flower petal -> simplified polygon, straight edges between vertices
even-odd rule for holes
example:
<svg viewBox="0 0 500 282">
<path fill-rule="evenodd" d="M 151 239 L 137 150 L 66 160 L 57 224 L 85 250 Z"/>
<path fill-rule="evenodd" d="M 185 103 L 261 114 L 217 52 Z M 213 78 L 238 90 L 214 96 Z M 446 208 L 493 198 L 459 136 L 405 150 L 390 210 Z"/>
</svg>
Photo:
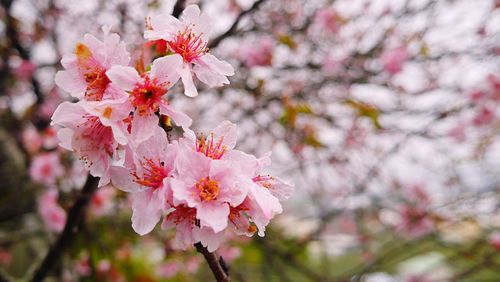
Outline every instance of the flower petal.
<svg viewBox="0 0 500 282">
<path fill-rule="evenodd" d="M 191 71 L 189 65 L 188 65 L 184 63 L 182 67 L 178 69 L 178 73 L 180 76 L 182 80 L 184 87 L 185 91 L 185 95 L 191 97 L 195 97 L 199 94 L 198 93 L 193 81 Z"/>
<path fill-rule="evenodd" d="M 133 194 L 133 201 L 132 206 L 133 210 L 132 221 L 132 226 L 135 231 L 141 236 L 146 234 L 152 231 L 161 218 L 162 210 L 162 199 L 158 197 L 158 193 L 154 192 L 150 189 Z"/>
<path fill-rule="evenodd" d="M 135 86 L 141 79 L 138 73 L 134 68 L 125 66 L 120 66 L 116 65 L 107 70 L 106 74 L 113 84 L 117 85 L 124 90 L 129 91 L 133 90 Z"/>
<path fill-rule="evenodd" d="M 204 202 L 200 204 L 196 207 L 197 211 L 196 216 L 200 221 L 200 225 L 203 226 L 209 227 L 216 233 L 217 233 L 225 229 L 228 225 L 229 207 L 228 205 L 224 203 L 223 204 L 213 201 L 208 202 Z"/>
</svg>

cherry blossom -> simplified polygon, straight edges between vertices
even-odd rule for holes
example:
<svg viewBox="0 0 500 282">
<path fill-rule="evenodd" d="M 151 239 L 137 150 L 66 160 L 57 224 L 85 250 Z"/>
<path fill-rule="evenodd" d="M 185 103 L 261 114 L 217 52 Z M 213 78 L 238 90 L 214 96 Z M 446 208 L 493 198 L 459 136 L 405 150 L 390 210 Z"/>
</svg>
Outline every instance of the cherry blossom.
<svg viewBox="0 0 500 282">
<path fill-rule="evenodd" d="M 43 220 L 45 224 L 50 230 L 60 232 L 64 227 L 66 220 L 66 214 L 65 210 L 61 208 L 57 201 L 58 197 L 58 191 L 55 189 L 50 189 L 41 196 L 38 200 L 38 211 Z"/>
<path fill-rule="evenodd" d="M 30 176 L 34 181 L 42 183 L 46 185 L 51 186 L 55 184 L 57 178 L 62 176 L 64 173 L 64 169 L 60 162 L 58 153 L 43 153 L 36 156 L 33 160 L 30 167 L 29 172 Z"/>
<path fill-rule="evenodd" d="M 104 38 L 102 42 L 91 34 L 86 34 L 82 42 L 77 43 L 73 53 L 66 54 L 61 61 L 66 70 L 60 71 L 56 74 L 55 80 L 58 86 L 72 95 L 77 98 L 81 98 L 92 101 L 98 101 L 110 95 L 108 92 L 110 80 L 106 75 L 106 71 L 113 65 L 119 65 L 126 66 L 129 62 L 130 56 L 124 43 L 120 41 L 119 35 L 114 33 L 109 33 L 109 27 L 103 28 Z"/>
<path fill-rule="evenodd" d="M 133 67 L 119 66 L 113 66 L 106 74 L 114 85 L 128 93 L 122 93 L 122 97 L 127 97 L 117 106 L 121 111 L 134 112 L 131 127 L 132 139 L 139 143 L 147 139 L 153 134 L 154 130 L 158 123 L 158 117 L 154 114 L 159 111 L 159 113 L 170 117 L 180 126 L 189 126 L 192 121 L 188 116 L 172 107 L 164 96 L 168 93 L 168 89 L 179 79 L 179 75 L 174 70 L 182 64 L 182 58 L 178 55 L 171 55 L 165 57 L 159 58 L 153 61 L 150 72 L 146 73 L 140 74 Z"/>
<path fill-rule="evenodd" d="M 211 27 L 210 20 L 205 14 L 201 14 L 199 7 L 196 5 L 189 5 L 183 12 L 179 20 L 171 15 L 159 15 L 151 17 L 148 22 L 148 30 L 146 30 L 144 35 L 147 40 L 165 40 L 169 52 L 180 55 L 184 62 L 179 66 L 176 69 L 180 76 L 184 85 L 186 95 L 192 97 L 198 96 L 198 92 L 194 84 L 191 73 L 194 73 L 198 79 L 206 84 L 210 87 L 216 87 L 230 83 L 226 76 L 232 76 L 234 73 L 233 67 L 228 63 L 220 60 L 208 52 L 207 44 L 209 32 Z"/>
<path fill-rule="evenodd" d="M 122 104 L 121 100 L 107 100 L 99 102 L 89 102 L 83 100 L 77 103 L 63 102 L 56 110 L 52 118 L 52 123 L 63 127 L 57 132 L 61 147 L 75 152 L 79 158 L 84 162 L 85 166 L 91 174 L 97 177 L 101 177 L 100 186 L 106 185 L 109 181 L 109 167 L 112 159 L 116 157 L 115 153 L 119 143 L 123 145 L 127 143 L 127 131 L 126 126 L 122 121 L 129 115 L 128 111 L 123 111 L 115 105 Z"/>
<path fill-rule="evenodd" d="M 177 143 L 169 144 L 165 133 L 161 128 L 157 127 L 154 135 L 139 145 L 131 157 L 127 158 L 123 167 L 115 166 L 111 168 L 111 179 L 112 185 L 124 191 L 132 193 L 132 207 L 133 211 L 132 222 L 132 226 L 137 233 L 141 235 L 147 234 L 153 229 L 160 219 L 163 211 L 169 208 L 166 203 L 170 187 L 170 177 L 173 170 L 177 152 Z"/>
</svg>

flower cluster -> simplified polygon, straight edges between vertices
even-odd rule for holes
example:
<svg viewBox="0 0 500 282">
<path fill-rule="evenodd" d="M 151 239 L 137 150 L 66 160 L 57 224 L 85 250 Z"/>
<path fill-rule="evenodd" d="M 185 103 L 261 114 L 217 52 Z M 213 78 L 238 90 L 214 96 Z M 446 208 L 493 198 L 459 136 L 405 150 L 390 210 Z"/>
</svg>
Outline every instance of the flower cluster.
<svg viewBox="0 0 500 282">
<path fill-rule="evenodd" d="M 189 128 L 192 122 L 191 118 L 171 105 L 168 100 L 169 92 L 178 80 L 182 80 L 186 95 L 192 97 L 198 94 L 191 74 L 210 87 L 215 87 L 230 83 L 226 77 L 235 74 L 230 64 L 219 60 L 208 52 L 207 41 L 209 21 L 194 4 L 185 9 L 179 20 L 169 15 L 148 18 L 145 38 L 154 44 L 162 44 L 166 49 L 165 55 L 155 59 L 147 68 L 130 66 L 130 56 L 119 36 L 105 28 L 103 41 L 87 34 L 83 41 L 77 44 L 73 53 L 64 56 L 62 64 L 66 69 L 56 74 L 56 84 L 79 100 L 75 103 L 65 102 L 59 105 L 52 117 L 52 123 L 59 126 L 58 136 L 61 146 L 74 152 L 93 176 L 100 177 L 99 187 L 109 184 L 132 194 L 132 228 L 141 235 L 151 232 L 163 216 L 162 228 L 176 228 L 175 245 L 182 249 L 199 241 L 211 251 L 217 249 L 225 231 L 230 227 L 238 233 L 250 236 L 257 232 L 263 237 L 266 226 L 273 217 L 282 211 L 280 201 L 287 199 L 293 188 L 284 181 L 261 172 L 270 162 L 269 155 L 259 158 L 234 149 L 237 138 L 237 126 L 228 121 L 223 122 L 207 135 L 197 135 Z M 185 135 L 177 140 L 169 140 L 165 131 L 159 125 L 160 117 L 168 117 L 178 126 L 183 128 Z"/>
</svg>

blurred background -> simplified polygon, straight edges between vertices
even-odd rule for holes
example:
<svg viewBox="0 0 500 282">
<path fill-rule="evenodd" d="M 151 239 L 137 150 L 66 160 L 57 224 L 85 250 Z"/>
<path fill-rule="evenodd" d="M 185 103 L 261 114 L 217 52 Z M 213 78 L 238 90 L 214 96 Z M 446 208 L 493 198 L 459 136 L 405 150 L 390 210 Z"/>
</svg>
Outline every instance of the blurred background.
<svg viewBox="0 0 500 282">
<path fill-rule="evenodd" d="M 233 281 L 391 281 L 420 282 L 443 281 L 500 281 L 500 37 L 500 1 L 486 0 L 257 0 L 190 0 L 213 18 L 210 52 L 234 65 L 236 72 L 228 86 L 209 90 L 199 83 L 200 95 L 195 99 L 173 94 L 172 103 L 192 117 L 195 131 L 207 131 L 226 118 L 239 125 L 238 149 L 260 155 L 273 151 L 271 173 L 295 184 L 295 193 L 269 227 L 265 237 L 243 238 L 229 235 L 218 253 L 224 257 Z M 54 86 L 54 75 L 60 68 L 61 55 L 71 51 L 86 32 L 101 37 L 101 25 L 112 25 L 112 31 L 119 33 L 134 57 L 144 54 L 154 58 L 155 48 L 144 43 L 145 16 L 172 12 L 176 0 L 135 1 L 131 0 L 2 0 L 0 30 L 0 268 L 1 280 L 29 279 L 61 232 L 71 207 L 80 193 L 87 174 L 79 160 L 59 146 L 50 118 L 57 105 L 71 96 Z M 211 281 L 212 276 L 202 257 L 193 250 L 177 251 L 169 244 L 174 233 L 157 228 L 143 238 L 132 231 L 130 202 L 126 194 L 112 187 L 104 187 L 94 193 L 70 245 L 58 260 L 47 281 Z M 183 93 L 180 84 L 171 93 Z"/>
</svg>

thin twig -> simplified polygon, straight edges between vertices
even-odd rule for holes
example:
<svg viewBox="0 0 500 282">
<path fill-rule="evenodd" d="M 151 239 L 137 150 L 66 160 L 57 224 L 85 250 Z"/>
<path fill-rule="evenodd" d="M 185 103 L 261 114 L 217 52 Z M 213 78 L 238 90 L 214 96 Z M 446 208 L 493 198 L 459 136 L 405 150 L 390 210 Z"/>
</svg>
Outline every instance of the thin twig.
<svg viewBox="0 0 500 282">
<path fill-rule="evenodd" d="M 210 252 L 199 242 L 195 244 L 194 245 L 199 253 L 203 254 L 203 255 L 209 266 L 215 278 L 218 282 L 229 282 L 231 281 L 229 277 L 221 263 L 222 259 L 222 257 L 221 256 L 219 260 L 216 254 Z"/>
<path fill-rule="evenodd" d="M 241 12 L 237 17 L 229 29 L 225 32 L 214 39 L 208 44 L 208 48 L 213 48 L 220 44 L 221 41 L 230 36 L 235 32 L 238 25 L 242 18 L 246 15 L 258 9 L 258 7 L 266 1 L 267 0 L 258 0 L 248 9 Z"/>
<path fill-rule="evenodd" d="M 36 270 L 31 281 L 41 281 L 46 277 L 53 267 L 56 262 L 60 259 L 62 253 L 66 247 L 70 246 L 78 230 L 77 226 L 89 203 L 93 195 L 97 189 L 99 179 L 89 175 L 83 188 L 80 194 L 71 208 L 70 208 L 65 226 L 62 232 L 59 236 L 57 240 L 52 246 L 40 265 Z"/>
</svg>

